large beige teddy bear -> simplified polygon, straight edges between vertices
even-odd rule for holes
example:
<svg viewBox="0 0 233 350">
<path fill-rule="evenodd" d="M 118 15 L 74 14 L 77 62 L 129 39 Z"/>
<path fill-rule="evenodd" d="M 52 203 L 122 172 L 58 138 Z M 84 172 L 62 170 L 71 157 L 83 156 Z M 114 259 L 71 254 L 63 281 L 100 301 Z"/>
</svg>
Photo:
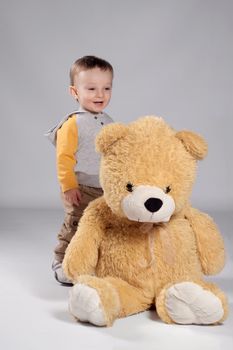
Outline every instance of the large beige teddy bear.
<svg viewBox="0 0 233 350">
<path fill-rule="evenodd" d="M 162 118 L 147 116 L 127 125 L 113 124 L 105 126 L 97 137 L 96 144 L 97 151 L 102 154 L 100 177 L 104 195 L 89 204 L 79 224 L 77 232 L 68 247 L 63 265 L 66 274 L 75 283 L 70 292 L 69 310 L 79 320 L 100 326 L 111 325 L 115 319 L 123 317 L 143 311 L 154 305 L 159 316 L 164 322 L 183 324 L 215 324 L 223 321 L 226 317 L 228 308 L 225 294 L 216 286 L 203 280 L 203 274 L 208 275 L 218 273 L 224 265 L 224 247 L 222 239 L 212 219 L 189 205 L 189 198 L 195 178 L 197 160 L 204 158 L 207 148 L 205 141 L 195 133 L 188 131 L 177 132 L 166 124 Z"/>
</svg>

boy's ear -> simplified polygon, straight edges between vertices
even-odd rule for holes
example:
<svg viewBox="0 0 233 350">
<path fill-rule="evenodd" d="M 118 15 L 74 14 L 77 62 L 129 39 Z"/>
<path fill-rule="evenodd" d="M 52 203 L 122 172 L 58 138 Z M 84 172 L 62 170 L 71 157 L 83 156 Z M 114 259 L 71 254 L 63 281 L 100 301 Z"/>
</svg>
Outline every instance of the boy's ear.
<svg viewBox="0 0 233 350">
<path fill-rule="evenodd" d="M 74 86 L 69 86 L 69 92 L 71 96 L 73 96 L 76 100 L 78 98 L 77 91 L 76 87 Z"/>
<path fill-rule="evenodd" d="M 98 134 L 95 141 L 96 151 L 103 154 L 107 153 L 109 147 L 113 145 L 114 143 L 123 138 L 127 135 L 128 131 L 128 127 L 122 124 L 118 123 L 111 123 L 107 125 L 103 127 L 103 128 Z"/>
<path fill-rule="evenodd" d="M 193 132 L 184 130 L 185 131 L 180 131 L 175 134 L 175 135 L 183 144 L 188 152 L 197 160 L 205 159 L 204 158 L 207 153 L 208 147 L 206 141 L 199 135 Z"/>
</svg>

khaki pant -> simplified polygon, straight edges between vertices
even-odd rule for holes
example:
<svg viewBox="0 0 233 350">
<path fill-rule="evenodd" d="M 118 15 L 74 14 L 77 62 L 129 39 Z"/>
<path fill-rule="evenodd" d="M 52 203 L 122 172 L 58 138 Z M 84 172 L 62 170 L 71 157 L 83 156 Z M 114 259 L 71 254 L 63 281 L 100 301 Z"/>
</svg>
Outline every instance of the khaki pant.
<svg viewBox="0 0 233 350">
<path fill-rule="evenodd" d="M 89 202 L 101 196 L 103 192 L 101 188 L 97 188 L 81 185 L 79 185 L 79 189 L 81 193 L 81 201 L 79 206 L 73 205 L 66 201 L 62 192 L 61 193 L 61 198 L 63 203 L 65 214 L 64 222 L 60 231 L 58 235 L 58 240 L 59 242 L 54 251 L 55 255 L 55 260 L 62 262 L 63 260 L 66 249 L 77 229 L 78 223 L 82 215 L 84 210 L 88 206 Z"/>
</svg>

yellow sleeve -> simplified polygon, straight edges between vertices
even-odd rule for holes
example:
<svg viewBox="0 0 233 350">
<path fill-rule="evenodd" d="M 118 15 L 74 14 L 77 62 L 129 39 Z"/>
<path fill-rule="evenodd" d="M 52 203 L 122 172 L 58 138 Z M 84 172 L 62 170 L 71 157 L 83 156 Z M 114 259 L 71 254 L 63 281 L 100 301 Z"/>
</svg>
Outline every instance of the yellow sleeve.
<svg viewBox="0 0 233 350">
<path fill-rule="evenodd" d="M 74 115 L 68 119 L 57 132 L 56 151 L 57 177 L 63 192 L 64 192 L 70 189 L 77 188 L 78 184 L 74 169 L 76 162 L 75 154 L 78 148 L 78 132 L 76 120 L 76 115 Z"/>
</svg>

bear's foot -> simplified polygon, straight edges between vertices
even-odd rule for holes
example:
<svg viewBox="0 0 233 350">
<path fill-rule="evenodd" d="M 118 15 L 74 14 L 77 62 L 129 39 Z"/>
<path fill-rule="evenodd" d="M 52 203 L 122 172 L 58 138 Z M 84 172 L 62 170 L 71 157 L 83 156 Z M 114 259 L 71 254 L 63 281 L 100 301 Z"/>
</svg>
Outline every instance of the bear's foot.
<svg viewBox="0 0 233 350">
<path fill-rule="evenodd" d="M 87 285 L 78 283 L 71 289 L 70 293 L 69 304 L 69 309 L 72 315 L 79 320 L 83 322 L 89 322 L 95 325 L 100 326 L 106 326 L 107 324 L 104 313 L 102 304 L 99 296 L 97 291 L 93 288 Z"/>
<path fill-rule="evenodd" d="M 175 323 L 182 324 L 213 324 L 221 320 L 224 314 L 224 312 L 221 300 L 211 292 L 202 288 L 202 287 L 197 284 L 190 282 L 181 282 L 183 283 L 178 283 L 172 286 L 166 291 L 165 304 L 166 309 L 169 316 Z"/>
</svg>

